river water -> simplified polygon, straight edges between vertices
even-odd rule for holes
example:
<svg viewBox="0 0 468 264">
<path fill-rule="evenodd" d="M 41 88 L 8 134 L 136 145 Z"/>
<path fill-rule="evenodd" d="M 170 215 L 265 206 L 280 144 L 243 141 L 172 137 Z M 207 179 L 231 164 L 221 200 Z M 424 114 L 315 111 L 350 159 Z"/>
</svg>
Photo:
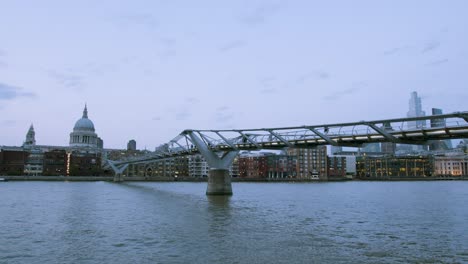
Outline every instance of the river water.
<svg viewBox="0 0 468 264">
<path fill-rule="evenodd" d="M 168 183 L 148 182 L 118 184 L 106 182 L 0 182 L 0 263 L 442 263 L 468 263 L 468 182 L 454 181 L 431 182 L 350 182 L 328 183 L 233 183 L 234 197 L 209 197 L 205 195 L 206 183 Z"/>
</svg>

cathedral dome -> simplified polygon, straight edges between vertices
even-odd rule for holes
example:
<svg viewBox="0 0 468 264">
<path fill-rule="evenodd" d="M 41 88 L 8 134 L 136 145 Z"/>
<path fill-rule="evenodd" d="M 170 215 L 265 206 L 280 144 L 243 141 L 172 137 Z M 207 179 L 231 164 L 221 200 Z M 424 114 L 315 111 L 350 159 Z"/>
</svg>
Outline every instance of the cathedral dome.
<svg viewBox="0 0 468 264">
<path fill-rule="evenodd" d="M 74 131 L 89 131 L 94 132 L 95 130 L 93 122 L 89 119 L 88 120 L 88 115 L 87 108 L 85 105 L 85 108 L 83 112 L 83 117 L 76 122 L 74 127 L 73 130 Z"/>
<path fill-rule="evenodd" d="M 86 118 L 81 118 L 76 122 L 74 127 L 73 130 L 76 131 L 90 131 L 94 132 L 95 130 L 93 122 L 90 119 Z"/>
<path fill-rule="evenodd" d="M 85 105 L 82 118 L 76 122 L 72 133 L 70 133 L 70 146 L 77 148 L 95 148 L 99 147 L 102 148 L 102 141 L 95 132 L 95 128 L 93 123 L 88 117 L 88 113 L 87 108 Z"/>
</svg>

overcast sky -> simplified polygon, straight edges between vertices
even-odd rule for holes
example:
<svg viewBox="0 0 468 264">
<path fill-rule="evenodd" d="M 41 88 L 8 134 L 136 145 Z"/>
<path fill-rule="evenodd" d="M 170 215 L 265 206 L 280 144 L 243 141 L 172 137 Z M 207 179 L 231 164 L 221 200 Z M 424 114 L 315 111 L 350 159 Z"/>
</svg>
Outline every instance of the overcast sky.
<svg viewBox="0 0 468 264">
<path fill-rule="evenodd" d="M 138 148 L 152 148 L 168 141 L 186 128 L 244 128 L 306 125 L 400 117 L 406 116 L 410 92 L 416 91 L 423 97 L 423 107 L 428 113 L 432 107 L 442 108 L 445 113 L 468 110 L 468 1 L 442 0 L 336 1 L 212 0 L 120 1 L 112 0 L 46 1 L 0 0 L 0 145 L 21 145 L 31 122 L 35 125 L 37 143 L 43 145 L 67 145 L 74 123 L 81 117 L 84 104 L 88 103 L 89 117 L 95 124 L 96 130 L 107 148 L 125 148 L 128 139 L 136 139 Z"/>
</svg>

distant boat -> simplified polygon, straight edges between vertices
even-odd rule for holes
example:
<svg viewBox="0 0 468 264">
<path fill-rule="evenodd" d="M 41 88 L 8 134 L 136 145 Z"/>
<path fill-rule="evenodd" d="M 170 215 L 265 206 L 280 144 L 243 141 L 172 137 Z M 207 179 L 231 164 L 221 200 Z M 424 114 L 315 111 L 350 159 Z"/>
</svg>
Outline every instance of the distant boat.
<svg viewBox="0 0 468 264">
<path fill-rule="evenodd" d="M 0 178 L 0 182 L 4 182 L 8 181 L 8 180 L 4 178 Z"/>
</svg>

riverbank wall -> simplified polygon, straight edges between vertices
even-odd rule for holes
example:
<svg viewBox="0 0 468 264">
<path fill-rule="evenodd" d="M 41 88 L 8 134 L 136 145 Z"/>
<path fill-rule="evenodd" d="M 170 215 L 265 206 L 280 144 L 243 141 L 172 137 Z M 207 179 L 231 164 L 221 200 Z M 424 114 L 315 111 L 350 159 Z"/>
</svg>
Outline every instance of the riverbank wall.
<svg viewBox="0 0 468 264">
<path fill-rule="evenodd" d="M 428 181 L 451 180 L 468 180 L 468 176 L 463 176 L 459 177 L 431 177 L 411 178 L 407 177 L 403 178 L 398 177 L 392 178 L 388 177 L 384 178 L 353 179 L 349 178 L 334 178 L 326 180 L 310 179 L 304 179 L 290 178 L 280 179 L 258 178 L 232 178 L 232 182 L 326 182 L 349 181 Z M 23 175 L 25 176 L 0 176 L 0 178 L 9 181 L 71 181 L 75 182 L 86 181 L 112 181 L 115 179 L 111 176 L 29 176 Z M 178 177 L 141 177 L 135 176 L 133 177 L 125 177 L 124 181 L 130 182 L 134 181 L 163 182 L 174 182 L 178 181 L 183 182 L 206 182 L 208 178 Z"/>
</svg>

